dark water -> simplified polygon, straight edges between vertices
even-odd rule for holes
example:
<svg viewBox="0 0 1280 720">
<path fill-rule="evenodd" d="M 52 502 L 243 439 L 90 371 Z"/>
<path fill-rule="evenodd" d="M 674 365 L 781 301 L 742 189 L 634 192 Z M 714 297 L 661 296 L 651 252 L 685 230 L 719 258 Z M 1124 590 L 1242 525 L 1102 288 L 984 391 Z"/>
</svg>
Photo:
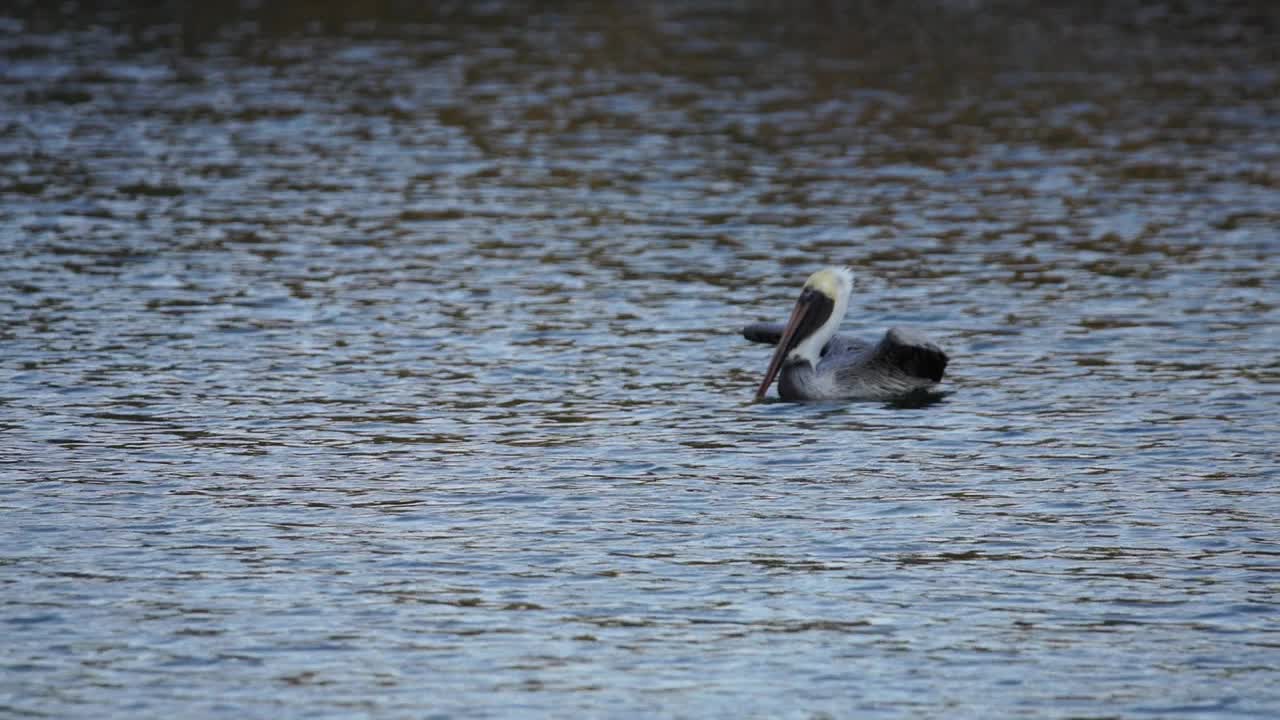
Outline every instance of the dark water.
<svg viewBox="0 0 1280 720">
<path fill-rule="evenodd" d="M 1280 19 L 1267 3 L 995 5 L 976 3 L 477 4 L 417 11 L 282 2 L 236 8 L 23 6 L 0 14 L 0 709 L 3 717 L 564 717 L 1273 718 L 1280 712 L 1280 263 Z M 769 353 L 736 335 L 746 321 L 783 317 L 807 274 L 831 262 L 851 265 L 858 281 L 846 330 L 872 336 L 895 324 L 926 331 L 953 356 L 943 401 L 925 406 L 751 404 Z"/>
</svg>

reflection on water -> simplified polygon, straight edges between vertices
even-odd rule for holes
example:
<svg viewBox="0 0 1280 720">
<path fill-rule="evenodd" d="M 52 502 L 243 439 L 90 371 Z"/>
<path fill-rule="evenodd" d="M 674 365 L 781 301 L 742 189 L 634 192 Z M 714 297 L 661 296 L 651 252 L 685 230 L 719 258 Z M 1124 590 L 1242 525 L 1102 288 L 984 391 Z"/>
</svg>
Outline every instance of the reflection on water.
<svg viewBox="0 0 1280 720">
<path fill-rule="evenodd" d="M 1102 716 L 1268 717 L 1276 706 L 1277 400 L 1280 82 L 1274 11 L 1254 5 L 1122 3 L 1102 8 L 988 8 L 979 3 L 486 5 L 375 10 L 286 2 L 145 9 L 27 4 L 0 16 L 0 302 L 4 663 L 0 707 L 11 713 L 222 716 L 599 714 L 791 717 Z M 943 395 L 915 403 L 751 404 L 769 352 L 738 337 L 744 323 L 784 317 L 804 276 L 828 263 L 850 264 L 858 280 L 846 330 L 870 337 L 895 324 L 926 330 L 953 358 Z"/>
</svg>

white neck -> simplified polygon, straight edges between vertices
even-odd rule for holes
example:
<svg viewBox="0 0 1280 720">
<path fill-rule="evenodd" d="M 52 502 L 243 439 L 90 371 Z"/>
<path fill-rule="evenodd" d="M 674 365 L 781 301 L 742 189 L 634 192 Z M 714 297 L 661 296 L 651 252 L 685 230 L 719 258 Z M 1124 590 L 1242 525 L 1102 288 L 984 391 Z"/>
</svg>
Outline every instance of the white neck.
<svg viewBox="0 0 1280 720">
<path fill-rule="evenodd" d="M 849 299 L 849 292 L 839 292 L 836 297 L 831 314 L 823 325 L 797 345 L 787 357 L 792 360 L 806 360 L 812 365 L 816 366 L 820 358 L 822 349 L 838 330 L 846 313 Z"/>
</svg>

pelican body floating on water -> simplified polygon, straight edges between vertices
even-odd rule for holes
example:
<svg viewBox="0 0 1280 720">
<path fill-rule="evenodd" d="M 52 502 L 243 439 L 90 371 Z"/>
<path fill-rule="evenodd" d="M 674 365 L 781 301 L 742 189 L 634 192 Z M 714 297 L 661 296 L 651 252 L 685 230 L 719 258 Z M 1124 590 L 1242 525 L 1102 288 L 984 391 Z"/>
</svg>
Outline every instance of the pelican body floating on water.
<svg viewBox="0 0 1280 720">
<path fill-rule="evenodd" d="M 852 290 L 852 273 L 848 268 L 832 267 L 815 272 L 806 282 L 786 325 L 764 322 L 750 324 L 743 329 L 745 339 L 777 346 L 765 376 L 755 395 L 757 401 L 762 400 L 776 376 L 780 398 L 785 401 L 864 400 L 889 400 L 930 388 L 942 379 L 949 358 L 939 347 L 920 334 L 898 328 L 889 329 L 881 340 L 875 344 L 835 334 L 845 315 Z"/>
</svg>

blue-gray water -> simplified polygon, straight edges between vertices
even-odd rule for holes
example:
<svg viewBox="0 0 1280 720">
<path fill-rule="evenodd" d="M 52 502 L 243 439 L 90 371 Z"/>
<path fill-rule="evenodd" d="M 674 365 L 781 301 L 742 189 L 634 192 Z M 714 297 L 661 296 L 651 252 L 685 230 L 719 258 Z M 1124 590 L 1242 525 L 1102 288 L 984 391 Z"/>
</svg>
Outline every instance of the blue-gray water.
<svg viewBox="0 0 1280 720">
<path fill-rule="evenodd" d="M 172 5 L 149 11 L 21 7 L 0 20 L 0 717 L 243 717 L 1275 718 L 1280 709 L 1280 61 L 1277 14 L 1264 5 L 1126 3 L 1077 11 L 948 3 L 605 5 L 499 3 L 385 16 L 282 1 L 227 14 Z M 925 331 L 952 355 L 943 401 L 921 406 L 752 404 L 769 352 L 736 334 L 745 322 L 783 318 L 807 274 L 832 262 L 851 265 L 858 280 L 845 331 L 872 337 L 894 324 Z"/>
</svg>

